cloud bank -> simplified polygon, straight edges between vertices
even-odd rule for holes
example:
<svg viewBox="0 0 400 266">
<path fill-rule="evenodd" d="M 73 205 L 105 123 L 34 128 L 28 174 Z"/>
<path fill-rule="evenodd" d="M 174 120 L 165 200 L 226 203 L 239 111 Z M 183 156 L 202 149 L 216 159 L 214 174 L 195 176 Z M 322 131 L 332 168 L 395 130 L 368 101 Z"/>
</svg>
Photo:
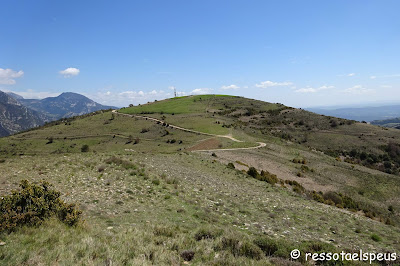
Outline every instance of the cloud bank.
<svg viewBox="0 0 400 266">
<path fill-rule="evenodd" d="M 0 68 L 0 84 L 9 85 L 14 85 L 16 82 L 16 80 L 14 79 L 22 77 L 24 74 L 24 72 L 22 70 L 18 71 L 18 72 L 11 69 L 4 69 Z"/>
</svg>

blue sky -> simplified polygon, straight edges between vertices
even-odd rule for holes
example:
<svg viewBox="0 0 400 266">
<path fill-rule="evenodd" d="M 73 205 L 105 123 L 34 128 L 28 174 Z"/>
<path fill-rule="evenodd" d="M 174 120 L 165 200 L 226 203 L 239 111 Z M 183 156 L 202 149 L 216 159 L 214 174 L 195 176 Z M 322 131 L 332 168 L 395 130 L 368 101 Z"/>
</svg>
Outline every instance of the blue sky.
<svg viewBox="0 0 400 266">
<path fill-rule="evenodd" d="M 294 1 L 220 1 L 216 0 L 188 1 L 39 1 L 2 1 L 0 11 L 2 26 L 0 30 L 0 90 L 16 92 L 27 98 L 38 98 L 57 95 L 65 91 L 81 93 L 103 104 L 123 106 L 171 97 L 175 86 L 181 95 L 203 93 L 218 93 L 238 95 L 299 107 L 400 102 L 400 36 L 399 1 Z"/>
</svg>

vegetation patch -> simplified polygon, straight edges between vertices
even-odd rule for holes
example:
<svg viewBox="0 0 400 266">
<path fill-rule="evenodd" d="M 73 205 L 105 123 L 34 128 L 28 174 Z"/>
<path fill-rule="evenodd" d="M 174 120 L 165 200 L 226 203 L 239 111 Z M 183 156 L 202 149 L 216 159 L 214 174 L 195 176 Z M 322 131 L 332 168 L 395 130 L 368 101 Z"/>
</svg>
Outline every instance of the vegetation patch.
<svg viewBox="0 0 400 266">
<path fill-rule="evenodd" d="M 53 216 L 57 218 L 66 224 L 72 226 L 76 225 L 81 219 L 82 212 L 76 208 L 76 204 L 69 204 L 60 199 L 61 193 L 53 189 L 51 184 L 43 180 L 39 185 L 37 185 L 30 183 L 26 180 L 20 182 L 20 190 L 16 191 L 13 191 L 11 195 L 7 195 L 0 199 L 0 232 L 6 231 L 7 232 L 15 231 L 19 227 L 24 225 L 31 226 L 35 226 L 40 224 L 45 220 Z"/>
</svg>

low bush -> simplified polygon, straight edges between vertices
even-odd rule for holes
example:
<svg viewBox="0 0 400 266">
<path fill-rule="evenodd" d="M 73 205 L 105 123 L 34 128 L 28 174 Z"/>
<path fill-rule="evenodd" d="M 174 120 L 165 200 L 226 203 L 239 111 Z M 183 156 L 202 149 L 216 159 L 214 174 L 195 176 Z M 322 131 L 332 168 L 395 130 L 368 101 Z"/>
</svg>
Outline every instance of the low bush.
<svg viewBox="0 0 400 266">
<path fill-rule="evenodd" d="M 231 162 L 229 163 L 228 163 L 227 167 L 231 169 L 235 169 L 235 167 L 233 163 Z"/>
<path fill-rule="evenodd" d="M 215 250 L 226 250 L 230 252 L 234 257 L 242 256 L 254 259 L 261 259 L 263 254 L 262 250 L 256 245 L 246 240 L 240 240 L 236 236 L 232 236 L 230 237 L 222 237 L 221 241 L 215 248 Z"/>
<path fill-rule="evenodd" d="M 104 161 L 108 164 L 112 164 L 119 165 L 126 169 L 135 169 L 137 168 L 136 165 L 128 161 L 118 158 L 114 156 L 112 157 L 111 157 Z"/>
<path fill-rule="evenodd" d="M 60 199 L 61 193 L 53 189 L 51 184 L 43 180 L 39 185 L 37 185 L 30 183 L 26 180 L 20 182 L 20 191 L 13 191 L 11 195 L 7 195 L 0 199 L 0 232 L 4 231 L 8 232 L 15 231 L 19 227 L 24 225 L 31 226 L 39 225 L 45 220 L 53 216 L 70 226 L 74 226 L 81 220 L 82 212 L 76 208 L 76 204 L 69 204 Z"/>
<path fill-rule="evenodd" d="M 85 145 L 82 145 L 81 150 L 81 152 L 89 152 L 89 146 L 87 144 L 83 144 Z"/>
<path fill-rule="evenodd" d="M 214 229 L 206 228 L 200 228 L 195 234 L 194 238 L 198 241 L 205 239 L 215 239 L 223 233 L 221 232 L 223 231 Z"/>
<path fill-rule="evenodd" d="M 382 240 L 381 237 L 376 234 L 372 234 L 371 237 L 372 240 L 376 242 L 380 242 Z"/>
</svg>

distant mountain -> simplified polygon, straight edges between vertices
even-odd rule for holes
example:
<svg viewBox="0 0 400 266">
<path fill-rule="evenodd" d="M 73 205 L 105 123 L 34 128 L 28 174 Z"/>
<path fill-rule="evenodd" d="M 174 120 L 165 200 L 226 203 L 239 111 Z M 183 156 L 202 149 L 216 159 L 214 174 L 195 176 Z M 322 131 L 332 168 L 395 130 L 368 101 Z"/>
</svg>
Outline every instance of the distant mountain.
<svg viewBox="0 0 400 266">
<path fill-rule="evenodd" d="M 342 118 L 360 121 L 365 121 L 369 122 L 375 120 L 382 120 L 395 118 L 400 116 L 400 105 L 391 105 L 389 106 L 372 107 L 350 108 L 329 109 L 317 108 L 307 108 L 307 110 L 315 113 Z"/>
<path fill-rule="evenodd" d="M 371 122 L 371 124 L 376 125 L 382 126 L 384 127 L 400 129 L 400 117 L 397 117 L 397 118 L 381 120 L 375 120 Z"/>
<path fill-rule="evenodd" d="M 13 98 L 17 100 L 25 99 L 22 97 L 22 96 L 12 92 L 4 92 Z"/>
<path fill-rule="evenodd" d="M 63 118 L 81 115 L 104 109 L 116 108 L 115 107 L 102 105 L 80 94 L 69 92 L 65 92 L 56 97 L 50 97 L 39 100 L 40 99 L 21 99 L 19 100 L 22 104 L 31 109 L 44 114 L 50 118 L 50 120 L 57 120 Z"/>
<path fill-rule="evenodd" d="M 6 93 L 0 91 L 0 137 L 1 137 L 16 133 L 20 131 L 39 126 L 45 123 L 46 117 L 42 114 L 38 112 L 31 110 L 12 97 Z"/>
</svg>

